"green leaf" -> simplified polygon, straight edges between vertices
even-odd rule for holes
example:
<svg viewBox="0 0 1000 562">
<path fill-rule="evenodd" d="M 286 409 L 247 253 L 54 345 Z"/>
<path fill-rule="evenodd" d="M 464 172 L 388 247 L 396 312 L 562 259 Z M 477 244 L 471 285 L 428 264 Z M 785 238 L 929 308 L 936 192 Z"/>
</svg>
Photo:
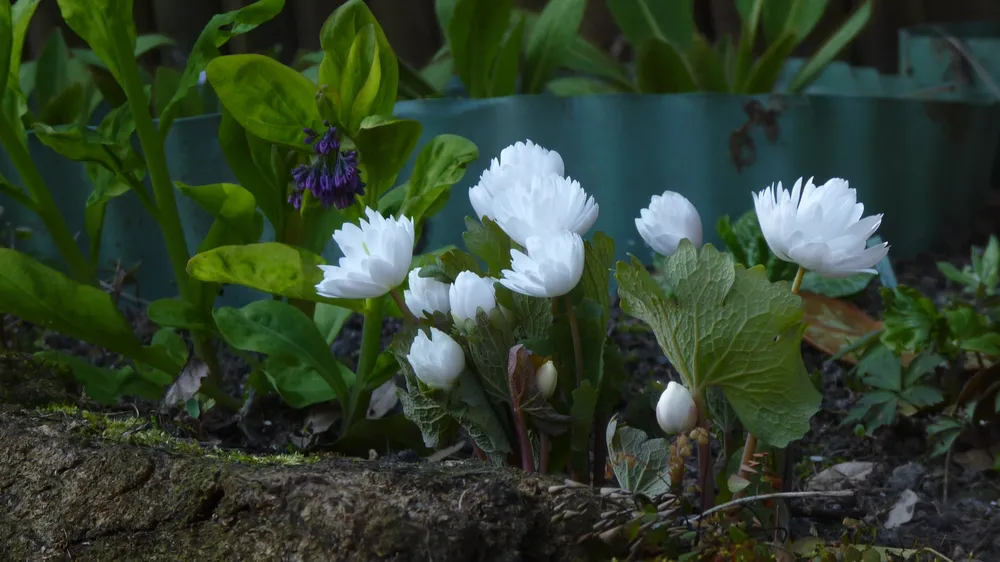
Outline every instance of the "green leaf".
<svg viewBox="0 0 1000 562">
<path fill-rule="evenodd" d="M 123 84 L 132 77 L 127 69 L 135 68 L 136 27 L 133 18 L 133 0 L 57 0 L 63 18 L 72 30 L 84 40 L 120 84 Z"/>
<path fill-rule="evenodd" d="M 469 140 L 456 135 L 438 135 L 423 147 L 417 157 L 409 180 L 405 186 L 405 195 L 398 214 L 409 217 L 418 225 L 434 214 L 435 204 L 442 200 L 446 200 L 452 186 L 464 176 L 468 164 L 478 159 L 479 152 L 476 146 Z"/>
<path fill-rule="evenodd" d="M 862 273 L 843 278 L 829 278 L 807 271 L 802 282 L 801 291 L 824 295 L 833 298 L 844 298 L 856 295 L 864 290 L 876 276 L 872 274 Z"/>
<path fill-rule="evenodd" d="M 19 252 L 11 249 L 0 248 L 0 310 L 28 322 L 53 330 L 70 337 L 91 343 L 133 358 L 141 357 L 143 348 L 129 324 L 115 305 L 110 295 L 97 288 L 81 284 Z"/>
<path fill-rule="evenodd" d="M 792 93 L 801 91 L 812 82 L 827 65 L 849 44 L 854 40 L 867 25 L 872 16 L 873 8 L 871 0 L 865 0 L 854 12 L 842 26 L 832 35 L 828 39 L 802 67 L 789 84 L 787 91 Z"/>
<path fill-rule="evenodd" d="M 422 99 L 440 97 L 441 93 L 435 86 L 427 81 L 419 72 L 404 61 L 398 61 L 399 69 L 399 99 Z"/>
<path fill-rule="evenodd" d="M 542 11 L 528 38 L 525 50 L 525 71 L 526 83 L 523 89 L 526 94 L 540 93 L 545 85 L 561 65 L 577 36 L 578 30 L 582 22 L 587 0 L 550 0 Z"/>
<path fill-rule="evenodd" d="M 316 404 L 328 402 L 336 399 L 337 395 L 316 368 L 296 357 L 285 355 L 270 355 L 263 364 L 263 371 L 269 383 L 288 405 L 297 409 L 303 408 Z M 341 377 L 346 381 L 353 381 L 354 375 L 348 368 L 339 362 L 335 362 Z"/>
<path fill-rule="evenodd" d="M 87 395 L 98 403 L 105 405 L 113 405 L 117 400 L 125 381 L 130 375 L 134 376 L 134 371 L 129 367 L 117 370 L 108 369 L 95 366 L 85 359 L 64 352 L 48 350 L 36 353 L 36 357 L 68 367 L 76 379 L 82 384 Z"/>
<path fill-rule="evenodd" d="M 514 326 L 514 336 L 519 342 L 547 340 L 553 322 L 552 303 L 551 299 L 532 297 L 520 294 L 498 285 L 496 288 L 497 300 L 499 304 L 510 311 L 516 319 Z"/>
<path fill-rule="evenodd" d="M 524 19 L 521 14 L 514 11 L 512 15 L 512 24 L 504 34 L 492 70 L 489 87 L 489 97 L 499 97 L 515 95 L 517 91 L 518 77 L 520 76 L 521 52 L 524 41 L 525 26 Z"/>
<path fill-rule="evenodd" d="M 622 64 L 608 54 L 604 50 L 578 35 L 574 40 L 564 58 L 563 64 L 567 69 L 600 77 L 613 83 L 618 90 L 629 92 L 635 91 L 635 87 L 632 82 Z"/>
<path fill-rule="evenodd" d="M 615 245 L 613 239 L 601 232 L 596 232 L 591 240 L 585 242 L 585 259 L 584 270 L 581 280 L 584 296 L 598 304 L 603 312 L 601 316 L 601 324 L 606 326 L 610 319 L 610 310 L 611 298 L 609 287 L 612 267 L 614 263 Z"/>
<path fill-rule="evenodd" d="M 881 293 L 885 308 L 884 319 L 884 330 L 881 337 L 883 343 L 898 352 L 908 351 L 912 352 L 926 349 L 939 338 L 946 327 L 936 305 L 918 290 L 910 287 L 899 286 L 895 289 L 882 289 Z"/>
<path fill-rule="evenodd" d="M 789 57 L 802 39 L 792 31 L 787 31 L 774 41 L 752 67 L 744 83 L 735 85 L 735 93 L 750 94 L 771 93 Z"/>
<path fill-rule="evenodd" d="M 222 105 L 244 129 L 263 140 L 296 147 L 305 150 L 303 127 L 317 127 L 321 119 L 315 103 L 316 86 L 298 72 L 267 56 L 255 54 L 226 55 L 213 59 L 206 68 L 207 76 Z"/>
<path fill-rule="evenodd" d="M 360 130 L 354 139 L 360 153 L 360 165 L 362 169 L 362 177 L 367 186 L 366 200 L 377 201 L 380 195 L 390 188 L 415 147 L 422 131 L 422 125 L 417 121 L 409 119 L 400 119 L 378 116 L 365 118 L 360 126 Z"/>
<path fill-rule="evenodd" d="M 609 422 L 606 432 L 606 442 L 608 450 L 608 460 L 622 489 L 635 494 L 640 494 L 647 497 L 655 497 L 670 491 L 670 457 L 669 442 L 663 438 L 649 439 L 645 432 L 623 425 L 619 427 L 616 414 Z"/>
<path fill-rule="evenodd" d="M 466 216 L 466 231 L 463 235 L 464 242 L 468 250 L 486 263 L 490 274 L 495 277 L 499 277 L 502 270 L 510 268 L 510 259 L 511 240 L 495 222 L 488 218 L 483 219 L 482 223 Z"/>
<path fill-rule="evenodd" d="M 10 7 L 9 13 L 6 7 L 0 8 L 0 94 L 4 91 L 8 74 L 15 79 L 19 77 L 22 64 L 22 53 L 30 22 L 41 0 L 19 0 Z M 11 37 L 10 47 L 6 48 L 5 37 Z"/>
<path fill-rule="evenodd" d="M 353 380 L 345 377 L 345 371 L 333 357 L 327 344 L 311 319 L 300 310 L 289 304 L 273 300 L 255 301 L 240 309 L 226 307 L 214 310 L 214 317 L 220 332 L 227 343 L 240 350 L 287 358 L 296 358 L 308 364 L 320 374 L 346 408 L 349 395 L 349 386 L 353 384 Z"/>
<path fill-rule="evenodd" d="M 36 64 L 36 75 L 34 93 L 38 108 L 43 114 L 48 105 L 70 86 L 69 59 L 69 52 L 61 29 L 57 27 L 53 31 L 46 42 Z M 82 97 L 82 88 L 79 96 Z M 53 122 L 45 120 L 48 124 Z"/>
<path fill-rule="evenodd" d="M 362 0 L 349 0 L 334 11 L 324 24 L 320 33 L 320 42 L 324 54 L 319 73 L 319 85 L 334 90 L 338 96 L 334 98 L 336 115 L 323 115 L 341 126 L 355 124 L 347 129 L 353 133 L 364 117 L 371 115 L 392 115 L 397 95 L 399 72 L 397 59 L 379 23 Z M 363 59 L 360 51 L 363 45 L 365 50 Z M 368 38 L 359 40 L 365 34 Z"/>
<path fill-rule="evenodd" d="M 340 332 L 343 326 L 354 312 L 349 309 L 324 303 L 320 303 L 316 305 L 313 318 L 314 322 L 328 344 L 332 344 Z"/>
<path fill-rule="evenodd" d="M 176 181 L 175 185 L 181 193 L 195 201 L 218 221 L 237 234 L 242 243 L 252 243 L 259 240 L 263 231 L 263 216 L 257 212 L 256 200 L 251 192 L 236 184 L 222 183 L 197 186 L 192 186 Z"/>
<path fill-rule="evenodd" d="M 700 34 L 696 34 L 693 38 L 687 53 L 687 62 L 699 91 L 728 93 L 731 89 L 726 74 L 723 59 L 720 55 Z"/>
<path fill-rule="evenodd" d="M 251 145 L 251 135 L 240 126 L 228 111 L 223 108 L 218 135 L 219 143 L 228 164 L 240 184 L 253 195 L 258 207 L 272 225 L 281 225 L 287 201 L 285 191 L 290 178 L 286 178 L 283 184 L 269 176 L 272 170 L 261 169 L 254 157 L 254 147 L 268 144 L 254 137 Z"/>
<path fill-rule="evenodd" d="M 652 38 L 671 42 L 683 50 L 687 48 L 696 31 L 693 10 L 693 0 L 673 0 L 668 2 L 655 0 L 607 0 L 607 4 L 615 21 L 632 46 L 637 46 Z"/>
<path fill-rule="evenodd" d="M 199 331 L 215 330 L 211 318 L 206 317 L 206 314 L 187 301 L 175 298 L 166 298 L 151 302 L 147 308 L 147 315 L 151 321 L 162 327 L 168 327 Z"/>
<path fill-rule="evenodd" d="M 739 41 L 731 69 L 731 83 L 738 85 L 743 83 L 750 70 L 753 51 L 757 42 L 757 34 L 764 6 L 764 0 L 747 0 L 739 3 L 743 23 Z"/>
<path fill-rule="evenodd" d="M 494 66 L 505 33 L 511 20 L 513 0 L 457 0 L 447 26 L 444 30 L 454 61 L 455 71 L 473 99 L 487 97 L 490 91 L 490 71 Z"/>
<path fill-rule="evenodd" d="M 480 309 L 477 315 L 473 326 L 465 338 L 472 365 L 480 380 L 487 395 L 496 403 L 511 404 L 511 394 L 508 382 L 508 367 L 510 350 L 516 343 L 513 332 L 496 309 L 490 315 Z"/>
<path fill-rule="evenodd" d="M 436 449 L 444 445 L 453 438 L 459 426 L 457 422 L 443 407 L 430 397 L 423 394 L 415 386 L 407 390 L 398 387 L 396 391 L 405 416 L 420 428 L 425 446 L 431 449 Z"/>
<path fill-rule="evenodd" d="M 692 71 L 679 51 L 671 44 L 661 39 L 652 36 L 639 45 L 636 55 L 636 79 L 640 93 L 654 93 L 658 94 L 691 92 L 697 89 Z"/>
<path fill-rule="evenodd" d="M 154 115 L 161 116 L 177 91 L 183 76 L 181 72 L 171 67 L 161 66 L 156 68 L 153 83 L 153 99 Z M 203 101 L 196 89 L 191 89 L 185 97 L 180 99 L 176 111 L 176 116 L 181 118 L 199 115 L 204 112 Z"/>
<path fill-rule="evenodd" d="M 875 345 L 868 349 L 861 357 L 855 367 L 855 371 L 866 385 L 885 390 L 899 392 L 904 386 L 902 365 L 899 358 L 887 347 L 880 345 Z"/>
<path fill-rule="evenodd" d="M 160 115 L 159 129 L 161 136 L 165 138 L 174 120 L 180 112 L 183 103 L 191 91 L 197 87 L 200 74 L 211 60 L 221 55 L 220 48 L 233 37 L 247 33 L 276 16 L 284 8 L 285 0 L 259 0 L 239 9 L 213 16 L 203 29 L 191 50 L 181 79 L 172 98 Z"/>
<path fill-rule="evenodd" d="M 619 87 L 600 80 L 583 76 L 578 77 L 573 77 L 557 78 L 549 81 L 546 86 L 548 91 L 555 95 L 560 96 L 569 97 L 586 95 L 618 93 L 622 91 Z"/>
<path fill-rule="evenodd" d="M 304 249 L 275 242 L 225 246 L 195 255 L 188 263 L 187 272 L 199 281 L 241 285 L 265 292 L 290 298 L 337 305 L 356 311 L 364 311 L 364 301 L 323 298 L 316 293 L 315 287 L 324 277 L 318 266 L 325 263 L 321 257 Z"/>
<path fill-rule="evenodd" d="M 768 444 L 779 448 L 802 437 L 809 428 L 809 420 L 819 407 L 821 397 L 810 381 L 801 356 L 803 328 L 801 299 L 789 291 L 785 283 L 769 283 L 762 268 L 744 269 L 708 244 L 699 251 L 688 241 L 682 241 L 676 253 L 666 258 L 664 274 L 674 291 L 670 298 L 660 290 L 642 263 L 634 258 L 631 264 L 618 262 L 616 277 L 624 311 L 646 322 L 653 330 L 662 349 L 694 394 L 702 393 L 711 385 L 722 388 L 746 429 Z"/>
</svg>

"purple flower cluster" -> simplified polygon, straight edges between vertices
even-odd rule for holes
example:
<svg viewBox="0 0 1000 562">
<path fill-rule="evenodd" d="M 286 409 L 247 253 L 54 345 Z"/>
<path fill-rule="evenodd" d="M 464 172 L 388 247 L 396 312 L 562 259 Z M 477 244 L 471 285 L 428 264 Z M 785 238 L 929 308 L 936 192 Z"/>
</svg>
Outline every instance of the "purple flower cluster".
<svg viewBox="0 0 1000 562">
<path fill-rule="evenodd" d="M 305 142 L 313 146 L 315 155 L 310 164 L 298 166 L 291 171 L 296 187 L 287 199 L 297 210 L 301 208 L 304 193 L 308 190 L 326 207 L 335 206 L 339 209 L 344 209 L 353 204 L 357 195 L 364 195 L 366 184 L 361 180 L 356 151 L 351 150 L 341 151 L 337 130 L 324 120 L 327 130 L 321 135 L 309 128 L 302 129 L 306 135 Z"/>
</svg>

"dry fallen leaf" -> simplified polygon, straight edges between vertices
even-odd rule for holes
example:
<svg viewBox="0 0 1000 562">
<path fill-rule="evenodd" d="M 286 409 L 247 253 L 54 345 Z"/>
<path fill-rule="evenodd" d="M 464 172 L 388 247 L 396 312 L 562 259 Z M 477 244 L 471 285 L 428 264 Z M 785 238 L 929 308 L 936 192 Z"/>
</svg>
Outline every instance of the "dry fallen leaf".
<svg viewBox="0 0 1000 562">
<path fill-rule="evenodd" d="M 368 419 L 380 419 L 395 407 L 398 402 L 398 397 L 396 393 L 396 382 L 391 379 L 373 391 L 371 396 L 367 415 Z"/>
<path fill-rule="evenodd" d="M 919 500 L 917 494 L 911 490 L 907 489 L 902 492 L 899 498 L 893 506 L 884 524 L 885 529 L 891 529 L 896 528 L 910 521 L 913 517 L 915 507 Z"/>
<path fill-rule="evenodd" d="M 864 481 L 870 476 L 875 466 L 874 462 L 851 461 L 832 466 L 813 477 L 807 482 L 807 489 L 817 491 L 825 491 L 840 490 L 844 488 L 845 484 L 856 484 Z"/>
</svg>

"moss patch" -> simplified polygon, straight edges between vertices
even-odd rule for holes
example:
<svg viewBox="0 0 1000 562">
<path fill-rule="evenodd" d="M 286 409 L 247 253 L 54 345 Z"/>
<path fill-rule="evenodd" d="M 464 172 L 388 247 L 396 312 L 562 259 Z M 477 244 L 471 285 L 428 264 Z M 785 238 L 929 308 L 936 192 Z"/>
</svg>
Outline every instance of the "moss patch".
<svg viewBox="0 0 1000 562">
<path fill-rule="evenodd" d="M 71 429 L 72 433 L 81 437 L 101 439 L 123 444 L 155 448 L 175 454 L 210 458 L 226 462 L 235 462 L 247 464 L 291 466 L 309 464 L 320 461 L 323 455 L 307 455 L 296 452 L 280 454 L 255 455 L 237 451 L 204 446 L 193 440 L 174 437 L 160 428 L 155 420 L 133 416 L 117 416 L 84 410 L 72 405 L 62 404 L 50 404 L 36 409 L 41 416 L 57 415 L 72 418 Z"/>
</svg>

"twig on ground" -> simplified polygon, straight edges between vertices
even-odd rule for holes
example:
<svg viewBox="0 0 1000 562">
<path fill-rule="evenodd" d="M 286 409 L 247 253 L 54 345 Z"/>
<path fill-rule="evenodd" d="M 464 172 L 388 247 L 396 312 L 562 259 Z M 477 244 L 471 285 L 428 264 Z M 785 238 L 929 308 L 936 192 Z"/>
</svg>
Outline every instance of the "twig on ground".
<svg viewBox="0 0 1000 562">
<path fill-rule="evenodd" d="M 749 497 L 741 498 L 715 506 L 703 512 L 688 519 L 689 523 L 702 519 L 714 513 L 728 509 L 735 506 L 764 500 L 782 498 L 826 497 L 841 497 L 852 496 L 856 493 L 851 490 L 841 490 L 839 491 L 811 491 L 779 493 L 766 494 Z"/>
</svg>

